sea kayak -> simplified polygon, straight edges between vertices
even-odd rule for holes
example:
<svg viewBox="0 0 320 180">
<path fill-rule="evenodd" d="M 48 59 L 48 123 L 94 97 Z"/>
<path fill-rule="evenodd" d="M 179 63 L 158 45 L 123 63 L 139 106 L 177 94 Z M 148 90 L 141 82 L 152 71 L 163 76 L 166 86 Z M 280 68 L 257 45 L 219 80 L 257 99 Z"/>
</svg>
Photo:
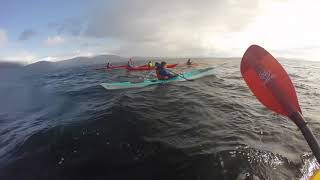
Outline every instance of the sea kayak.
<svg viewBox="0 0 320 180">
<path fill-rule="evenodd" d="M 117 66 L 106 67 L 100 68 L 96 68 L 96 70 L 103 70 L 116 69 L 122 69 L 120 68 L 124 69 L 127 68 L 127 65 L 121 65 Z"/>
<path fill-rule="evenodd" d="M 100 85 L 109 90 L 117 89 L 121 89 L 136 88 L 143 87 L 156 84 L 161 84 L 179 81 L 185 81 L 200 78 L 206 76 L 213 75 L 214 73 L 213 68 L 207 68 L 205 69 L 195 69 L 189 72 L 184 73 L 174 78 L 168 80 L 164 80 L 152 79 L 139 82 L 121 82 L 105 83 L 101 83 Z"/>
<path fill-rule="evenodd" d="M 143 66 L 133 67 L 127 67 L 127 70 L 130 71 L 143 71 L 154 70 L 155 68 L 156 67 L 151 67 L 144 65 Z M 167 67 L 165 68 L 174 68 L 179 64 L 169 64 L 165 66 Z"/>
</svg>

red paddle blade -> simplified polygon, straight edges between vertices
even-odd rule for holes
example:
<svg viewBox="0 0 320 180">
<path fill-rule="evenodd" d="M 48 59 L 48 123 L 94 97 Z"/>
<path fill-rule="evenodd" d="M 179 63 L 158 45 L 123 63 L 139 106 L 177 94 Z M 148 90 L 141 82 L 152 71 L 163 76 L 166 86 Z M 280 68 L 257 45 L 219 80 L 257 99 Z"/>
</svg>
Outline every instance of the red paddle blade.
<svg viewBox="0 0 320 180">
<path fill-rule="evenodd" d="M 271 110 L 275 112 L 289 117 L 293 112 L 301 112 L 294 86 L 293 85 L 288 75 L 279 62 L 269 53 L 261 47 L 256 45 L 251 45 L 247 50 L 243 56 L 240 69 L 243 77 L 245 81 L 253 93 L 260 102 L 264 105 Z"/>
</svg>

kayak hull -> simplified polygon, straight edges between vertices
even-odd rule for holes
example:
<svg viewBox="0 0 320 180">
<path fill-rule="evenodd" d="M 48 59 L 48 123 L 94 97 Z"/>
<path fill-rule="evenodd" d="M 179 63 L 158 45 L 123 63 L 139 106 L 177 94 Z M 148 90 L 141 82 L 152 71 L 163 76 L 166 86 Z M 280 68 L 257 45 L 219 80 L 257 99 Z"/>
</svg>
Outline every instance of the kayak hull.
<svg viewBox="0 0 320 180">
<path fill-rule="evenodd" d="M 163 84 L 172 82 L 181 81 L 185 81 L 200 78 L 206 76 L 213 75 L 214 73 L 213 68 L 207 68 L 205 69 L 199 69 L 193 70 L 189 72 L 182 74 L 181 75 L 171 79 L 167 80 L 161 80 L 155 79 L 151 80 L 147 80 L 140 82 L 124 82 L 104 83 L 99 84 L 108 90 L 119 89 L 139 88 L 151 85 L 159 84 Z"/>
<path fill-rule="evenodd" d="M 124 68 L 128 67 L 126 66 L 128 65 L 122 65 L 118 66 L 114 66 L 108 67 L 111 69 Z"/>
<path fill-rule="evenodd" d="M 156 68 L 154 67 L 149 67 L 146 65 L 142 65 L 144 66 L 132 67 L 127 67 L 127 70 L 130 71 L 144 71 L 153 70 Z M 165 66 L 167 67 L 165 68 L 174 68 L 179 64 L 169 64 Z"/>
</svg>

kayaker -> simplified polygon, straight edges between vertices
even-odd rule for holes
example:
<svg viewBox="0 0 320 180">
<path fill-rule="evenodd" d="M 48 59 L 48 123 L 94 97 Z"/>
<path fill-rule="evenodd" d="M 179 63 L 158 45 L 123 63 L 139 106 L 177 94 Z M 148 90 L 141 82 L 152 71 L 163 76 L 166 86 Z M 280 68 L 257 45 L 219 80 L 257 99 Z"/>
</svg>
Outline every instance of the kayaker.
<svg viewBox="0 0 320 180">
<path fill-rule="evenodd" d="M 158 79 L 161 80 L 166 80 L 179 76 L 177 75 L 172 73 L 166 69 L 166 64 L 168 63 L 164 62 L 161 62 L 161 64 L 157 63 L 156 64 L 156 74 Z"/>
<path fill-rule="evenodd" d="M 108 62 L 106 68 L 107 66 L 107 69 L 111 68 L 112 66 L 110 62 Z"/>
<path fill-rule="evenodd" d="M 192 65 L 192 63 L 190 59 L 189 58 L 186 64 L 188 65 Z"/>
<path fill-rule="evenodd" d="M 132 58 L 130 58 L 127 64 L 128 67 L 133 67 L 133 63 L 131 59 Z"/>
<path fill-rule="evenodd" d="M 150 60 L 147 64 L 149 68 L 152 68 L 153 66 L 153 64 Z"/>
</svg>

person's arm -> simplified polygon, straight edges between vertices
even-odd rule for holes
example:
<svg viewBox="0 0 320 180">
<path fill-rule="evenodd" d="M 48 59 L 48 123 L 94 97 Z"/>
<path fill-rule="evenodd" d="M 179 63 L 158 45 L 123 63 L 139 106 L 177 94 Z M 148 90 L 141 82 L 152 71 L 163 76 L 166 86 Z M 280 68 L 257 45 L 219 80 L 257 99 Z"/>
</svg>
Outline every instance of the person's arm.
<svg viewBox="0 0 320 180">
<path fill-rule="evenodd" d="M 175 75 L 166 69 L 162 69 L 161 71 L 163 72 L 161 74 L 162 76 L 175 77 Z"/>
</svg>

